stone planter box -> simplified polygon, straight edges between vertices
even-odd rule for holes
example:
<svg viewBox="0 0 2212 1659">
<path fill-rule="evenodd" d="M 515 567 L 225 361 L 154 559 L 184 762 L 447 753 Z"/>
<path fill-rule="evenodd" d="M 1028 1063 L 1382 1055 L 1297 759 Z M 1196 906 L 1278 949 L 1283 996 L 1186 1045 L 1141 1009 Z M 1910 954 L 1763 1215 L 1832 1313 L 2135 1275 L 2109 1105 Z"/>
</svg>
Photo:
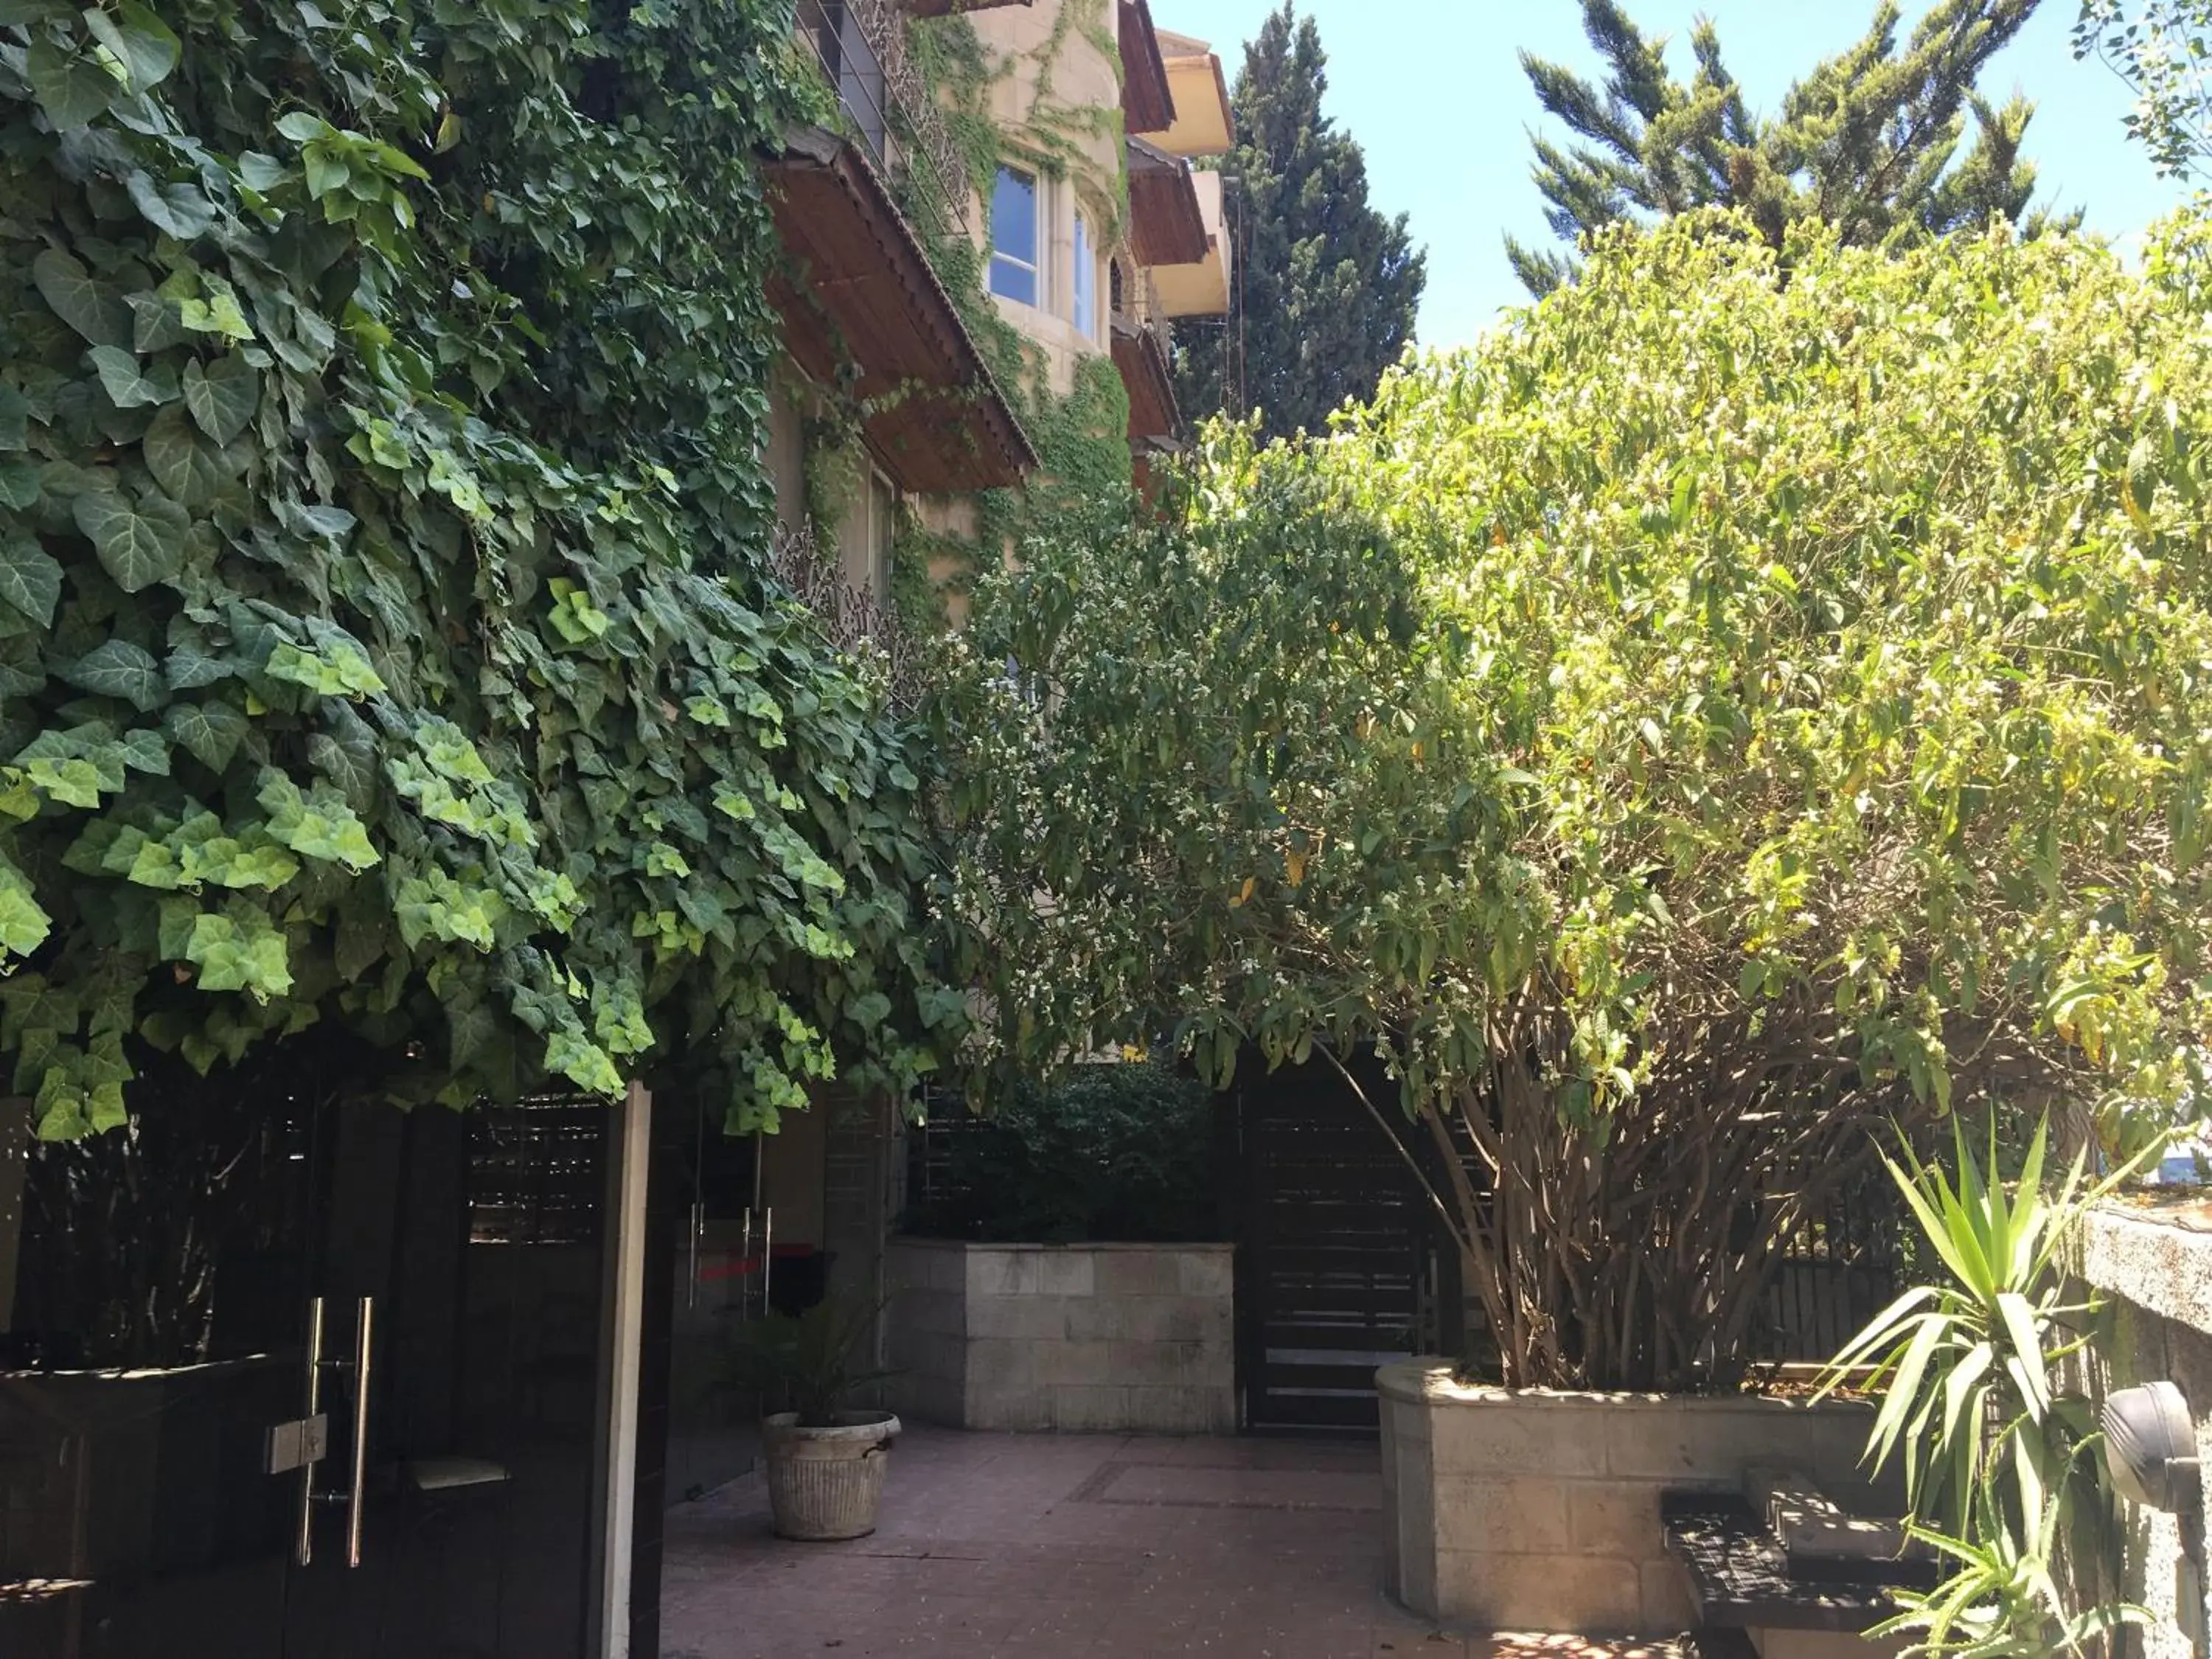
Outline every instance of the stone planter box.
<svg viewBox="0 0 2212 1659">
<path fill-rule="evenodd" d="M 1231 1434 L 1238 1426 L 1234 1369 L 1233 1247 L 1224 1244 L 1107 1244 L 1049 1246 L 897 1238 L 886 1249 L 888 1363 L 900 1370 L 889 1387 L 890 1403 L 904 1418 L 976 1430 Z"/>
<path fill-rule="evenodd" d="M 1869 1492 L 1859 1465 L 1873 1412 L 1866 1405 L 1760 1398 L 1576 1394 L 1492 1389 L 1455 1382 L 1448 1363 L 1414 1359 L 1379 1370 L 1389 1589 L 1408 1608 L 1441 1621 L 1491 1629 L 1578 1632 L 1596 1636 L 1678 1633 L 1693 1621 L 1682 1569 L 1665 1551 L 1658 1504 L 1662 1491 L 1703 1488 L 1740 1491 L 1751 1470 L 1799 1470 L 1849 1507 L 1882 1512 L 1885 1496 Z"/>
</svg>

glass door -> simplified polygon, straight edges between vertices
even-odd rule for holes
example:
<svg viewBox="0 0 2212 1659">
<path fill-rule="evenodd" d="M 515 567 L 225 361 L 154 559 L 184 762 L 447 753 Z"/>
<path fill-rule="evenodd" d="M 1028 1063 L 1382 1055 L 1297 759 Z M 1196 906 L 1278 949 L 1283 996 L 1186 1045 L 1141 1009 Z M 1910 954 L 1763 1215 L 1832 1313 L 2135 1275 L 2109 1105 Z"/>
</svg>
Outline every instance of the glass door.
<svg viewBox="0 0 2212 1659">
<path fill-rule="evenodd" d="M 586 1652 L 600 1407 L 605 1216 L 611 1111 L 602 1102 L 555 1099 L 455 1113 L 347 1109 L 337 1113 L 327 1220 L 306 1314 L 307 1352 L 321 1325 L 319 1409 L 327 1423 L 327 1455 L 295 1473 L 301 1522 L 287 1593 L 285 1659 L 576 1659 Z"/>
<path fill-rule="evenodd" d="M 326 1042 L 298 1042 L 207 1079 L 151 1061 L 128 1129 L 80 1146 L 37 1148 L 25 1170 L 15 1290 L 0 1354 L 0 1586 L 35 1580 L 46 1588 L 36 1604 L 0 1595 L 0 1652 L 36 1659 L 583 1659 L 591 1650 L 596 1524 L 602 1500 L 606 1200 L 614 1112 L 603 1103 L 550 1100 L 459 1113 L 343 1102 L 374 1059 Z"/>
<path fill-rule="evenodd" d="M 762 1202 L 759 1138 L 728 1136 L 715 1115 L 695 1099 L 686 1110 L 666 1110 L 660 1115 L 661 1167 L 669 1175 L 677 1231 L 670 1321 L 667 1472 L 664 1492 L 670 1504 L 697 1498 L 751 1470 L 759 1455 L 758 1401 L 731 1380 L 730 1355 L 736 1328 L 766 1308 L 775 1241 L 775 1216 Z"/>
</svg>

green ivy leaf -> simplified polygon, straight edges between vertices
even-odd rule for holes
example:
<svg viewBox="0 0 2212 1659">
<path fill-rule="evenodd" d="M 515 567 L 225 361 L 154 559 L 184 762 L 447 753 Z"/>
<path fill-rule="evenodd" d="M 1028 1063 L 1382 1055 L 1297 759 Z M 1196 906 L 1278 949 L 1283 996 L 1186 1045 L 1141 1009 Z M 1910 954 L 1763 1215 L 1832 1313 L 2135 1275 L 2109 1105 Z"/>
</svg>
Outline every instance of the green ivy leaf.
<svg viewBox="0 0 2212 1659">
<path fill-rule="evenodd" d="M 0 384 L 0 452 L 20 452 L 28 448 L 28 419 L 31 405 L 19 389 Z"/>
<path fill-rule="evenodd" d="M 0 463 L 0 504 L 16 510 L 27 512 L 37 505 L 42 495 L 40 467 L 33 461 Z"/>
<path fill-rule="evenodd" d="M 260 911 L 234 902 L 225 914 L 202 913 L 195 918 L 184 956 L 198 968 L 198 984 L 204 991 L 245 991 L 262 1002 L 289 991 L 292 987 L 285 938 Z"/>
<path fill-rule="evenodd" d="M 282 847 L 264 846 L 234 850 L 219 864 L 205 867 L 204 878 L 232 890 L 258 889 L 272 891 L 287 884 L 300 872 L 301 866 L 297 859 Z"/>
<path fill-rule="evenodd" d="M 88 7 L 82 15 L 89 33 L 116 56 L 129 73 L 131 91 L 143 94 L 157 85 L 173 71 L 180 58 L 181 45 L 173 31 L 139 0 L 122 0 L 116 16 L 97 7 Z"/>
<path fill-rule="evenodd" d="M 156 353 L 184 343 L 188 337 L 182 323 L 180 308 L 176 302 L 158 293 L 137 293 L 123 296 L 133 317 L 131 348 L 141 354 Z"/>
<path fill-rule="evenodd" d="M 125 593 L 133 593 L 173 577 L 180 567 L 191 518 L 184 507 L 164 495 L 150 491 L 133 501 L 120 489 L 93 489 L 77 495 L 72 507 L 76 524 L 93 542 L 103 567 Z"/>
<path fill-rule="evenodd" d="M 220 447 L 228 446 L 245 430 L 258 408 L 260 392 L 258 373 L 243 357 L 234 352 L 204 365 L 196 361 L 186 367 L 181 385 L 185 404 L 199 428 Z"/>
<path fill-rule="evenodd" d="M 137 357 L 127 349 L 113 346 L 94 346 L 88 354 L 105 392 L 118 409 L 155 406 L 174 401 L 179 392 L 173 378 L 165 373 L 151 377 L 142 374 Z"/>
<path fill-rule="evenodd" d="M 0 949 L 17 957 L 27 957 L 43 943 L 51 931 L 52 918 L 37 902 L 30 880 L 10 861 L 0 856 Z"/>
<path fill-rule="evenodd" d="M 448 1006 L 449 1036 L 448 1063 L 454 1073 L 462 1073 L 494 1047 L 501 1028 L 495 1011 L 479 1003 Z"/>
<path fill-rule="evenodd" d="M 239 343 L 253 339 L 254 331 L 246 319 L 234 293 L 213 278 L 207 279 L 211 298 L 186 297 L 179 302 L 179 320 L 187 332 L 211 334 Z"/>
<path fill-rule="evenodd" d="M 110 639 L 60 670 L 64 679 L 86 691 L 129 701 L 142 712 L 150 711 L 166 700 L 167 689 L 155 659 L 140 647 L 121 639 Z"/>
<path fill-rule="evenodd" d="M 33 259 L 33 280 L 43 299 L 58 317 L 93 345 L 122 346 L 131 336 L 131 319 L 129 308 L 111 287 L 94 279 L 84 265 L 74 257 L 58 249 L 48 248 Z"/>
<path fill-rule="evenodd" d="M 164 728 L 171 738 L 211 770 L 220 773 L 227 768 L 249 729 L 248 716 L 225 701 L 212 700 L 173 704 L 165 717 Z"/>
<path fill-rule="evenodd" d="M 100 805 L 103 780 L 97 766 L 90 761 L 83 758 L 59 759 L 42 757 L 25 762 L 24 769 L 30 782 L 46 792 L 50 798 L 63 804 L 88 810 L 95 809 Z"/>
<path fill-rule="evenodd" d="M 235 669 L 228 659 L 213 655 L 194 641 L 174 643 L 165 665 L 165 676 L 173 690 L 195 690 L 234 676 Z"/>
<path fill-rule="evenodd" d="M 96 1136 L 128 1125 L 129 1116 L 122 1081 L 109 1079 L 94 1085 L 87 1095 L 84 1110 L 89 1132 Z"/>
<path fill-rule="evenodd" d="M 579 1030 L 557 1028 L 549 1034 L 544 1060 L 545 1071 L 556 1076 L 564 1076 L 585 1090 L 611 1097 L 622 1093 L 623 1080 L 605 1050 Z"/>
<path fill-rule="evenodd" d="M 118 741 L 125 765 L 130 769 L 151 775 L 168 776 L 171 770 L 168 747 L 160 732 L 150 728 L 138 728 L 125 733 Z"/>
<path fill-rule="evenodd" d="M 63 571 L 59 562 L 45 552 L 34 537 L 21 532 L 0 538 L 0 600 L 44 629 L 51 627 L 62 590 Z"/>
<path fill-rule="evenodd" d="M 36 816 L 40 807 L 37 793 L 27 775 L 16 767 L 0 767 L 0 817 L 17 822 L 25 822 Z"/>
<path fill-rule="evenodd" d="M 305 857 L 328 863 L 342 864 L 356 872 L 377 864 L 380 856 L 368 837 L 365 827 L 340 793 L 327 783 L 319 783 L 304 793 L 283 771 L 272 768 L 264 773 L 257 800 L 270 815 L 267 830 L 272 838 Z M 482 940 L 489 943 L 488 922 Z"/>
<path fill-rule="evenodd" d="M 184 404 L 172 402 L 159 410 L 141 443 L 147 468 L 161 489 L 191 509 L 209 507 L 230 474 L 221 452 L 198 433 Z"/>
<path fill-rule="evenodd" d="M 148 222 L 164 233 L 182 241 L 191 241 L 208 233 L 216 221 L 216 209 L 199 187 L 187 181 L 161 185 L 143 171 L 133 171 L 127 179 L 127 190 L 133 202 Z"/>
<path fill-rule="evenodd" d="M 308 740 L 308 763 L 328 780 L 356 807 L 365 805 L 374 799 L 379 776 L 374 737 L 356 718 L 350 728 L 334 724 L 332 731 L 317 733 Z"/>
<path fill-rule="evenodd" d="M 57 132 L 84 127 L 107 110 L 112 99 L 124 89 L 117 78 L 92 58 L 61 43 L 43 31 L 33 40 L 24 60 L 24 75 L 40 106 Z"/>
<path fill-rule="evenodd" d="M 174 892 L 187 886 L 187 879 L 176 849 L 169 842 L 146 836 L 142 832 L 126 831 L 109 851 L 102 867 L 120 873 L 132 884 L 157 890 Z"/>
<path fill-rule="evenodd" d="M 340 643 L 327 658 L 284 641 L 274 647 L 265 671 L 271 678 L 301 685 L 322 696 L 367 696 L 383 691 L 387 688 L 360 649 Z"/>
</svg>

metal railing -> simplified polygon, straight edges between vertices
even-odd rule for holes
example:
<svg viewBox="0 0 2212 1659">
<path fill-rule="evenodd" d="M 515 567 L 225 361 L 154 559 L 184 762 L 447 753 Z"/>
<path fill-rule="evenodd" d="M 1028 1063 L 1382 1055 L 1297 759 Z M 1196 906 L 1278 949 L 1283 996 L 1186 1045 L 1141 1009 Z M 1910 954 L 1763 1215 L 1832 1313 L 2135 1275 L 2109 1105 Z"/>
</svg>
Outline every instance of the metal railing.
<svg viewBox="0 0 2212 1659">
<path fill-rule="evenodd" d="M 872 155 L 895 183 L 920 186 L 908 194 L 947 222 L 938 228 L 968 229 L 967 172 L 924 77 L 908 50 L 906 21 L 895 0 L 799 0 L 799 32 L 837 93 L 842 106 Z"/>
<path fill-rule="evenodd" d="M 811 528 L 779 526 L 771 537 L 769 565 L 775 575 L 817 617 L 831 643 L 848 655 L 878 664 L 893 704 L 904 711 L 918 708 L 927 687 L 927 661 L 923 650 L 884 594 L 847 582 L 832 556 L 820 546 Z"/>
</svg>

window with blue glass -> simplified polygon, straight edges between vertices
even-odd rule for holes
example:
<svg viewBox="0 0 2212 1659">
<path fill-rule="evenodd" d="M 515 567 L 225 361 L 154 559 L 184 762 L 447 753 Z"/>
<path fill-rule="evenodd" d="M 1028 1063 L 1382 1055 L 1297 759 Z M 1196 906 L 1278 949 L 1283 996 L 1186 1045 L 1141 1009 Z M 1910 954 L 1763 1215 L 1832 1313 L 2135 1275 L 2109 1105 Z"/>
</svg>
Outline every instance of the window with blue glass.
<svg viewBox="0 0 2212 1659">
<path fill-rule="evenodd" d="M 988 283 L 993 293 L 1031 307 L 1038 304 L 1040 286 L 1039 194 L 1036 176 L 1012 167 L 1000 167 L 994 189 L 991 220 L 993 241 Z"/>
</svg>

